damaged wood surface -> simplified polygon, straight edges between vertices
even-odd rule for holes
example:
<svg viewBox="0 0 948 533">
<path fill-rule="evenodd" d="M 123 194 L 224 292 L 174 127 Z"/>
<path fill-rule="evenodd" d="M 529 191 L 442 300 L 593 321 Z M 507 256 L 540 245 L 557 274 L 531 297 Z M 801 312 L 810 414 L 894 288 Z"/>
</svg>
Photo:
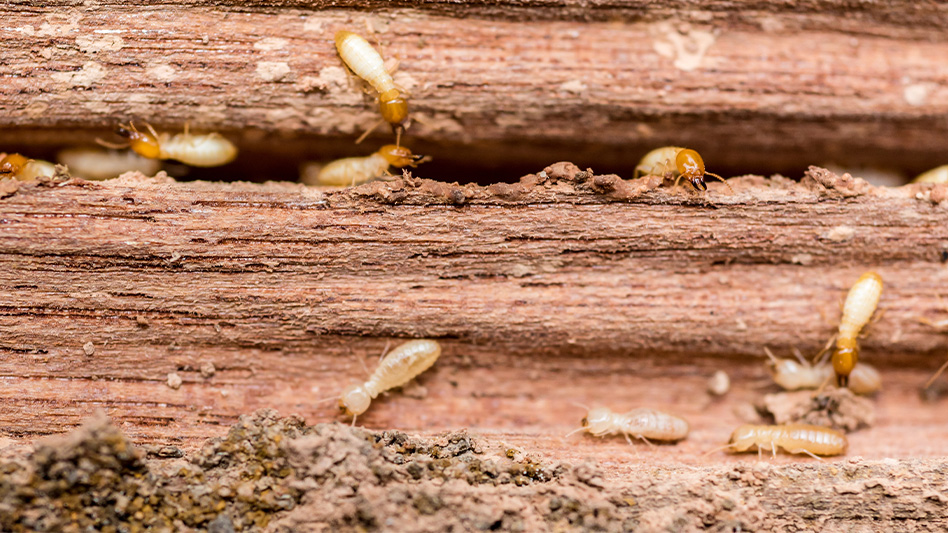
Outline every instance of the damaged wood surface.
<svg viewBox="0 0 948 533">
<path fill-rule="evenodd" d="M 335 30 L 363 30 L 367 22 L 374 28 L 387 56 L 401 60 L 396 80 L 409 91 L 416 121 L 409 133 L 423 148 L 437 149 L 436 157 L 473 162 L 490 153 L 498 166 L 530 156 L 547 162 L 568 147 L 580 163 L 629 168 L 628 154 L 666 144 L 688 145 L 713 154 L 717 165 L 731 168 L 796 169 L 800 161 L 895 167 L 912 173 L 944 163 L 941 140 L 948 135 L 948 71 L 947 15 L 943 3 L 873 3 L 854 8 L 851 2 L 811 2 L 793 9 L 783 2 L 692 2 L 642 2 L 579 3 L 565 0 L 558 5 L 545 2 L 421 3 L 419 9 L 395 8 L 370 13 L 338 8 L 323 11 L 321 2 L 271 2 L 253 6 L 224 2 L 183 2 L 130 7 L 116 2 L 61 3 L 40 8 L 16 2 L 0 3 L 6 18 L 0 36 L 6 44 L 0 91 L 0 143 L 25 149 L 85 142 L 128 119 L 146 120 L 161 128 L 181 128 L 184 124 L 222 131 L 238 140 L 251 160 L 276 152 L 321 156 L 352 155 L 352 147 L 333 144 L 334 136 L 356 136 L 378 119 L 374 104 L 347 77 L 331 41 Z"/>
<path fill-rule="evenodd" d="M 364 375 L 360 358 L 370 366 L 387 343 L 414 336 L 441 339 L 445 353 L 432 372 L 403 392 L 378 399 L 360 423 L 373 427 L 436 431 L 458 427 L 525 440 L 552 453 L 627 453 L 624 440 L 603 448 L 594 438 L 561 439 L 584 414 L 573 403 L 615 402 L 614 410 L 642 406 L 678 411 L 692 421 L 692 438 L 680 445 L 647 452 L 701 462 L 701 454 L 724 441 L 768 382 L 762 349 L 765 344 L 786 357 L 793 346 L 813 354 L 834 333 L 842 297 L 863 271 L 874 269 L 884 277 L 883 315 L 862 342 L 864 359 L 886 369 L 878 426 L 853 436 L 853 453 L 873 457 L 941 454 L 948 435 L 935 407 L 923 403 L 917 389 L 944 358 L 945 335 L 918 319 L 948 319 L 939 287 L 946 287 L 946 186 L 916 185 L 887 190 L 813 167 L 803 183 L 750 176 L 731 180 L 733 195 L 717 182 L 702 196 L 660 186 L 656 177 L 627 180 L 588 173 L 563 162 L 513 184 L 461 186 L 408 177 L 344 190 L 314 189 L 292 184 L 190 183 L 131 175 L 114 181 L 1 182 L 0 228 L 0 426 L 7 435 L 24 438 L 67 430 L 97 407 L 105 407 L 136 441 L 193 443 L 218 433 L 238 415 L 265 406 L 320 422 L 335 416 L 328 399 Z M 730 372 L 736 390 L 724 401 L 713 401 L 700 391 L 719 367 Z"/>
</svg>

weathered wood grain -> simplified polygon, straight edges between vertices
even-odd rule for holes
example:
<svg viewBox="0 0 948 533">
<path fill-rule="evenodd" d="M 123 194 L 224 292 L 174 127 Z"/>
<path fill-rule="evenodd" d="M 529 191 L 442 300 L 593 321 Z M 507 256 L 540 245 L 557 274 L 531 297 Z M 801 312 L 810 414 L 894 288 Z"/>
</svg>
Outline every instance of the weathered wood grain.
<svg viewBox="0 0 948 533">
<path fill-rule="evenodd" d="M 600 168 L 630 168 L 645 149 L 664 144 L 686 144 L 704 151 L 718 168 L 792 170 L 823 161 L 890 167 L 914 173 L 944 162 L 942 140 L 948 132 L 948 46 L 945 4 L 934 2 L 866 5 L 855 11 L 849 2 L 816 2 L 794 6 L 778 2 L 749 3 L 711 2 L 666 3 L 616 2 L 592 6 L 606 21 L 585 21 L 576 2 L 532 3 L 429 4 L 420 9 L 397 8 L 368 13 L 313 3 L 274 3 L 251 6 L 228 3 L 185 3 L 128 6 L 112 2 L 64 3 L 45 7 L 3 2 L 5 55 L 0 68 L 0 143 L 26 149 L 90 141 L 90 129 L 101 134 L 118 121 L 135 118 L 173 129 L 187 123 L 223 131 L 237 138 L 251 161 L 279 149 L 295 157 L 328 158 L 354 152 L 328 139 L 356 135 L 376 120 L 376 108 L 346 77 L 331 41 L 335 30 L 374 27 L 387 55 L 401 60 L 397 81 L 410 91 L 416 123 L 410 133 L 435 158 L 473 164 L 489 153 L 499 166 L 533 157 L 538 167 L 568 147 L 578 162 Z M 501 17 L 503 12 L 535 12 L 542 20 Z M 464 20 L 464 31 L 457 31 L 458 15 L 489 11 Z M 644 15 L 623 17 L 627 9 Z"/>
<path fill-rule="evenodd" d="M 623 181 L 614 176 L 594 176 L 560 163 L 515 184 L 464 187 L 410 178 L 334 192 L 287 184 L 182 183 L 133 177 L 99 183 L 79 181 L 23 184 L 0 202 L 0 425 L 7 434 L 24 436 L 65 430 L 102 405 L 139 441 L 178 438 L 190 443 L 218 432 L 237 415 L 266 405 L 319 420 L 331 415 L 331 403 L 314 404 L 364 375 L 358 361 L 407 336 L 442 339 L 446 354 L 423 384 L 431 397 L 423 402 L 399 395 L 378 402 L 363 421 L 371 426 L 436 430 L 467 425 L 481 431 L 549 432 L 571 426 L 570 401 L 595 402 L 601 390 L 624 403 L 674 407 L 709 423 L 681 453 L 694 458 L 732 429 L 709 424 L 759 393 L 751 386 L 716 407 L 700 392 L 715 367 L 727 368 L 738 382 L 764 380 L 762 345 L 786 354 L 791 346 L 814 352 L 833 332 L 841 298 L 863 270 L 875 269 L 885 278 L 884 315 L 863 342 L 864 358 L 906 372 L 891 390 L 892 410 L 867 443 L 867 456 L 887 449 L 880 435 L 903 440 L 904 424 L 935 433 L 905 445 L 921 454 L 943 437 L 915 390 L 941 360 L 945 337 L 918 318 L 945 319 L 939 287 L 945 287 L 944 253 L 948 248 L 943 185 L 884 189 L 815 169 L 803 184 L 751 177 L 733 180 L 734 195 L 716 183 L 703 197 L 657 186 L 656 179 Z M 172 371 L 185 381 L 178 391 L 166 385 Z M 215 372 L 201 374 L 201 366 L 211 362 Z"/>
</svg>

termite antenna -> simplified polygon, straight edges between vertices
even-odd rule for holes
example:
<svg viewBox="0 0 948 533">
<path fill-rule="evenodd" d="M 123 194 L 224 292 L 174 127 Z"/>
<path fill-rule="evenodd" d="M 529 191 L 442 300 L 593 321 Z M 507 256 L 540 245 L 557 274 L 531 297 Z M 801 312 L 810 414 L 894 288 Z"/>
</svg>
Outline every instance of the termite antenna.
<svg viewBox="0 0 948 533">
<path fill-rule="evenodd" d="M 774 354 L 771 352 L 767 346 L 764 346 L 763 348 L 766 354 L 772 363 L 776 365 L 778 361 Z"/>
<path fill-rule="evenodd" d="M 585 429 L 586 428 L 581 426 L 581 427 L 575 429 L 566 434 L 563 438 L 568 438 L 574 434 L 579 432 Z"/>
<path fill-rule="evenodd" d="M 330 401 L 334 400 L 338 400 L 338 396 L 335 396 L 331 397 L 325 398 L 315 401 L 313 405 L 317 405 Z"/>
<path fill-rule="evenodd" d="M 801 352 L 796 346 L 792 346 L 794 347 L 791 347 L 792 352 L 798 361 L 804 366 L 809 366 L 809 363 L 806 361 Z"/>
<path fill-rule="evenodd" d="M 705 171 L 705 175 L 709 175 L 719 180 L 727 186 L 731 193 L 735 193 L 734 192 L 733 188 L 729 185 L 725 178 L 722 177 L 716 174 L 709 172 Z"/>
<path fill-rule="evenodd" d="M 700 457 L 704 458 L 712 454 L 720 451 L 726 449 L 733 447 L 735 445 L 732 443 L 727 443 L 729 444 L 715 448 L 704 454 Z"/>
<path fill-rule="evenodd" d="M 587 405 L 576 402 L 570 402 L 571 404 L 587 411 L 591 410 L 592 409 L 588 406 Z"/>
<path fill-rule="evenodd" d="M 930 387 L 933 383 L 945 370 L 948 366 L 948 359 L 936 372 L 932 377 L 928 380 L 923 388 L 926 389 Z"/>
<path fill-rule="evenodd" d="M 107 148 L 114 149 L 125 149 L 129 148 L 130 144 L 129 142 L 121 143 L 114 143 L 108 142 L 102 139 L 97 137 L 95 140 L 97 144 Z"/>
</svg>

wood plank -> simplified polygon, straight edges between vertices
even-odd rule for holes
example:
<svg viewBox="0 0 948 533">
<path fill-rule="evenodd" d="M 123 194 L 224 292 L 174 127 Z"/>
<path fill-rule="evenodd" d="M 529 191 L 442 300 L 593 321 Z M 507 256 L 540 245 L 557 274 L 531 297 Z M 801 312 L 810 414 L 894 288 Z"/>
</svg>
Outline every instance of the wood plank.
<svg viewBox="0 0 948 533">
<path fill-rule="evenodd" d="M 819 2 L 814 13 L 802 13 L 779 2 L 758 2 L 733 15 L 731 2 L 703 2 L 682 23 L 681 4 L 671 3 L 666 19 L 659 8 L 643 21 L 513 20 L 495 16 L 466 19 L 464 32 L 456 32 L 458 6 L 445 13 L 434 10 L 393 9 L 369 15 L 351 10 L 310 10 L 291 3 L 258 10 L 214 3 L 136 6 L 94 2 L 37 8 L 4 3 L 7 23 L 0 33 L 8 47 L 0 73 L 7 81 L 0 89 L 0 143 L 26 149 L 83 142 L 127 119 L 147 120 L 162 128 L 179 128 L 185 123 L 226 132 L 239 141 L 251 162 L 279 150 L 300 157 L 351 155 L 353 148 L 329 139 L 357 135 L 377 118 L 373 103 L 349 83 L 331 41 L 336 29 L 361 29 L 367 19 L 378 29 L 386 54 L 401 59 L 398 81 L 410 91 L 417 124 L 410 130 L 420 147 L 445 160 L 473 163 L 492 153 L 498 167 L 528 155 L 545 162 L 569 147 L 579 163 L 622 169 L 634 165 L 628 154 L 665 144 L 684 144 L 712 154 L 719 168 L 799 170 L 802 164 L 835 160 L 843 164 L 893 167 L 915 172 L 941 164 L 948 108 L 948 47 L 945 6 L 937 3 L 876 5 L 849 19 L 837 15 L 851 3 Z M 603 14 L 642 9 L 639 2 L 600 5 Z M 520 4 L 519 11 L 558 12 L 539 5 Z M 469 9 L 508 9 L 509 4 L 476 4 Z"/>
<path fill-rule="evenodd" d="M 387 343 L 408 337 L 441 338 L 446 352 L 424 389 L 381 401 L 363 421 L 371 427 L 399 427 L 431 432 L 464 425 L 485 432 L 561 435 L 578 419 L 570 402 L 592 403 L 591 390 L 622 389 L 611 397 L 633 405 L 646 398 L 700 420 L 714 421 L 734 406 L 711 408 L 700 391 L 716 365 L 728 369 L 736 380 L 764 380 L 763 344 L 787 354 L 791 345 L 814 353 L 833 333 L 840 299 L 863 270 L 875 269 L 885 278 L 884 315 L 863 342 L 864 359 L 908 372 L 890 395 L 892 414 L 876 431 L 923 455 L 942 435 L 910 444 L 900 434 L 906 413 L 919 410 L 917 387 L 941 361 L 944 336 L 918 318 L 946 318 L 938 287 L 944 285 L 945 218 L 943 185 L 883 189 L 814 169 L 804 184 L 751 177 L 732 180 L 734 195 L 716 183 L 704 197 L 660 187 L 650 178 L 626 182 L 559 163 L 514 185 L 459 186 L 408 178 L 337 191 L 286 184 L 235 184 L 185 183 L 131 176 L 115 181 L 26 184 L 0 202 L 0 377 L 0 428 L 19 437 L 64 431 L 99 406 L 106 407 L 138 441 L 193 443 L 220 432 L 239 415 L 264 406 L 322 421 L 334 412 L 331 403 L 316 404 L 364 375 L 358 358 L 373 359 Z M 727 435 L 728 427 L 719 427 L 680 449 L 692 459 Z M 891 449 L 869 439 L 867 457 Z M 172 371 L 184 380 L 177 391 L 166 384 Z M 745 404 L 759 392 L 750 388 L 736 397 Z M 216 367 L 213 376 L 199 372 L 208 361 Z M 925 416 L 916 427 L 936 426 Z"/>
</svg>

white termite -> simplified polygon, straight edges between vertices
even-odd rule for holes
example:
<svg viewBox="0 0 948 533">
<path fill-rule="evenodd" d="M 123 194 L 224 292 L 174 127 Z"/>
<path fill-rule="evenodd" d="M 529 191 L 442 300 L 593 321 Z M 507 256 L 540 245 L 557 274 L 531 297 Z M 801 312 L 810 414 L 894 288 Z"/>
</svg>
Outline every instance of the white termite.
<svg viewBox="0 0 948 533">
<path fill-rule="evenodd" d="M 67 166 L 71 175 L 92 180 L 102 180 L 114 178 L 131 171 L 137 171 L 147 176 L 151 176 L 157 173 L 161 167 L 160 161 L 146 158 L 130 150 L 117 151 L 92 148 L 74 148 L 60 151 L 57 155 L 58 162 Z"/>
<path fill-rule="evenodd" d="M 397 347 L 383 357 L 376 369 L 364 383 L 350 386 L 342 394 L 339 400 L 339 406 L 348 415 L 353 415 L 353 424 L 356 416 L 365 412 L 376 397 L 383 392 L 393 388 L 402 386 L 432 366 L 441 354 L 441 345 L 435 340 L 419 339 L 407 342 Z"/>
<path fill-rule="evenodd" d="M 408 148 L 395 145 L 385 145 L 376 152 L 368 156 L 344 158 L 333 161 L 322 167 L 316 179 L 317 185 L 336 186 L 352 186 L 379 178 L 387 174 L 389 166 L 397 168 L 414 167 L 428 159 L 425 157 L 414 155 Z"/>
<path fill-rule="evenodd" d="M 943 165 L 922 173 L 912 180 L 912 183 L 948 183 L 948 165 Z"/>
<path fill-rule="evenodd" d="M 723 447 L 736 453 L 750 451 L 756 448 L 759 455 L 762 450 L 770 450 L 774 456 L 778 447 L 792 454 L 804 453 L 816 458 L 820 455 L 827 456 L 844 454 L 848 444 L 844 434 L 840 431 L 827 427 L 805 424 L 765 425 L 745 424 L 737 428 L 732 434 L 727 445 Z"/>
<path fill-rule="evenodd" d="M 631 436 L 649 443 L 649 439 L 663 441 L 678 441 L 687 437 L 689 430 L 689 425 L 684 419 L 655 409 L 640 408 L 624 413 L 613 413 L 609 408 L 603 407 L 587 408 L 587 414 L 581 421 L 581 426 L 566 436 L 584 430 L 594 436 L 600 437 L 609 435 L 622 434 L 631 445 Z"/>
</svg>

